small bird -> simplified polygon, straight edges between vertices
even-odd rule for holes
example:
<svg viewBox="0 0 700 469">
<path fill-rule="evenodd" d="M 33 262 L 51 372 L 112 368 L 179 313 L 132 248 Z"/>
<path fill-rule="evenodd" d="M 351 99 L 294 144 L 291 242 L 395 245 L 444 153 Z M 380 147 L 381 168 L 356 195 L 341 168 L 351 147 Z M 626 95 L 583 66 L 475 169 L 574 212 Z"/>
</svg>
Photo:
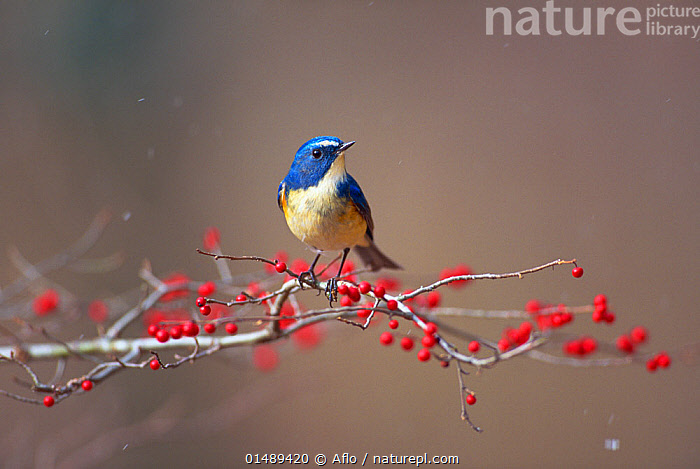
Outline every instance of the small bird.
<svg viewBox="0 0 700 469">
<path fill-rule="evenodd" d="M 318 252 L 308 271 L 300 273 L 300 283 L 303 276 L 309 276 L 312 281 L 316 281 L 314 270 L 322 251 L 342 251 L 342 257 L 338 274 L 327 283 L 326 294 L 332 302 L 337 296 L 337 282 L 350 249 L 354 248 L 364 265 L 375 271 L 382 268 L 401 269 L 399 265 L 382 253 L 375 245 L 373 239 L 373 222 L 369 205 L 360 187 L 354 178 L 345 171 L 345 151 L 353 145 L 355 141 L 345 142 L 336 137 L 322 136 L 311 139 L 298 149 L 288 173 L 278 187 L 278 205 L 283 212 L 288 226 L 294 235 Z"/>
</svg>

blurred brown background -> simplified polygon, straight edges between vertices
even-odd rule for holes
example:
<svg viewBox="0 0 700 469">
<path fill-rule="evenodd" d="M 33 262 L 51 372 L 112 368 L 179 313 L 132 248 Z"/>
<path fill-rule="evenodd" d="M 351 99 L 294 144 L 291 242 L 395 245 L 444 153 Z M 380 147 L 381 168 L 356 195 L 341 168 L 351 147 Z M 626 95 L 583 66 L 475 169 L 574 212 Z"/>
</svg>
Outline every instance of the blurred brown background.
<svg viewBox="0 0 700 469">
<path fill-rule="evenodd" d="M 269 255 L 284 248 L 294 256 L 312 257 L 288 230 L 276 205 L 276 189 L 298 147 L 310 137 L 327 134 L 357 141 L 346 162 L 372 205 L 378 245 L 407 268 L 402 278 L 413 287 L 433 280 L 443 266 L 466 262 L 478 272 L 510 271 L 562 257 L 579 258 L 586 275 L 577 282 L 565 267 L 516 281 L 482 282 L 447 297 L 446 304 L 478 308 L 519 308 L 530 298 L 584 305 L 600 292 L 607 292 L 619 321 L 612 327 L 595 326 L 583 317 L 571 329 L 609 340 L 640 323 L 652 331 L 648 350 L 669 350 L 675 363 L 652 376 L 639 366 L 613 369 L 573 369 L 514 359 L 467 381 L 479 398 L 470 415 L 486 432 L 477 435 L 460 420 L 456 373 L 377 342 L 379 331 L 336 326 L 322 347 L 302 354 L 287 347 L 277 372 L 263 375 L 249 367 L 246 349 L 166 373 L 130 372 L 49 410 L 0 400 L 4 425 L 0 457 L 8 467 L 170 466 L 243 467 L 245 453 L 338 453 L 401 454 L 458 455 L 464 467 L 693 467 L 700 463 L 697 366 L 672 352 L 698 338 L 698 185 L 700 173 L 698 118 L 700 103 L 698 42 L 690 38 L 626 37 L 614 30 L 601 37 L 486 35 L 484 15 L 491 2 L 363 2 L 169 2 L 3 3 L 0 7 L 0 194 L 0 245 L 15 244 L 32 261 L 39 261 L 76 239 L 101 207 L 110 207 L 117 218 L 92 256 L 123 249 L 129 257 L 119 272 L 97 276 L 52 276 L 88 300 L 137 286 L 138 265 L 148 257 L 159 275 L 180 269 L 201 280 L 217 275 L 211 263 L 195 254 L 205 225 L 218 225 L 226 253 Z M 464 327 L 495 338 L 504 324 L 473 321 Z M 5 256 L 0 263 L 0 286 L 17 277 Z M 619 451 L 605 450 L 605 439 L 619 439 Z M 163 438 L 156 437 L 158 424 L 173 427 Z M 4 369 L 0 374 L 5 383 L 20 372 Z M 603 5 L 618 8 L 643 5 L 612 1 Z M 252 265 L 233 265 L 236 273 L 254 270 Z M 540 1 L 504 5 L 543 7 Z"/>
</svg>

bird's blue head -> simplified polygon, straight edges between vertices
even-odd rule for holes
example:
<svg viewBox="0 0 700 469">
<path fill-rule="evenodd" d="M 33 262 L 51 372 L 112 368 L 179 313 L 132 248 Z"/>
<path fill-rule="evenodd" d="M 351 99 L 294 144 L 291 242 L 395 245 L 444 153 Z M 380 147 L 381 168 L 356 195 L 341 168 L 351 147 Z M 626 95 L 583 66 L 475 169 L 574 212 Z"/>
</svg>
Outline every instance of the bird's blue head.
<svg viewBox="0 0 700 469">
<path fill-rule="evenodd" d="M 297 152 L 285 181 L 289 189 L 303 189 L 317 185 L 333 167 L 333 171 L 345 175 L 345 167 L 343 158 L 335 165 L 336 160 L 347 149 L 355 143 L 354 141 L 345 143 L 336 137 L 328 136 L 322 136 L 311 139 L 301 146 Z"/>
</svg>

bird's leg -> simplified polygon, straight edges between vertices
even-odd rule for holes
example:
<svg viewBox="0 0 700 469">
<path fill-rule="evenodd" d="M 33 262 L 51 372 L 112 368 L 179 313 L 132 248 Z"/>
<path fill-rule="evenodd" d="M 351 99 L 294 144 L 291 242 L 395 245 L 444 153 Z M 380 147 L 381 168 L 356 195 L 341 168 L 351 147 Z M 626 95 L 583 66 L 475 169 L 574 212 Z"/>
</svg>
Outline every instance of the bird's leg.
<svg viewBox="0 0 700 469">
<path fill-rule="evenodd" d="M 304 283 L 303 278 L 308 275 L 309 280 L 306 281 L 307 285 L 314 286 L 317 284 L 317 280 L 314 271 L 316 265 L 322 253 L 318 252 L 314 260 L 308 270 L 300 273 L 298 277 L 299 284 L 302 289 L 304 288 Z"/>
<path fill-rule="evenodd" d="M 342 257 L 337 275 L 334 277 L 329 279 L 326 285 L 325 293 L 330 303 L 330 306 L 332 307 L 333 301 L 337 301 L 337 295 L 338 291 L 337 286 L 337 281 L 341 274 L 347 256 L 351 248 L 347 247 L 343 251 Z"/>
</svg>

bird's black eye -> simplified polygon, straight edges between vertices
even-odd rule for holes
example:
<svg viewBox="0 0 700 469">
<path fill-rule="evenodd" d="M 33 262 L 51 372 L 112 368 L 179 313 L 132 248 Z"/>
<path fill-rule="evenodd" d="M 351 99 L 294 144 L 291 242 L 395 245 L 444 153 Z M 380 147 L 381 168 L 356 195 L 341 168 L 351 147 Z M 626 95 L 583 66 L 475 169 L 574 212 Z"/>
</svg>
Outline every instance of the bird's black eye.
<svg viewBox="0 0 700 469">
<path fill-rule="evenodd" d="M 319 149 L 314 149 L 312 152 L 312 156 L 315 158 L 320 158 L 322 155 L 322 151 Z"/>
</svg>

